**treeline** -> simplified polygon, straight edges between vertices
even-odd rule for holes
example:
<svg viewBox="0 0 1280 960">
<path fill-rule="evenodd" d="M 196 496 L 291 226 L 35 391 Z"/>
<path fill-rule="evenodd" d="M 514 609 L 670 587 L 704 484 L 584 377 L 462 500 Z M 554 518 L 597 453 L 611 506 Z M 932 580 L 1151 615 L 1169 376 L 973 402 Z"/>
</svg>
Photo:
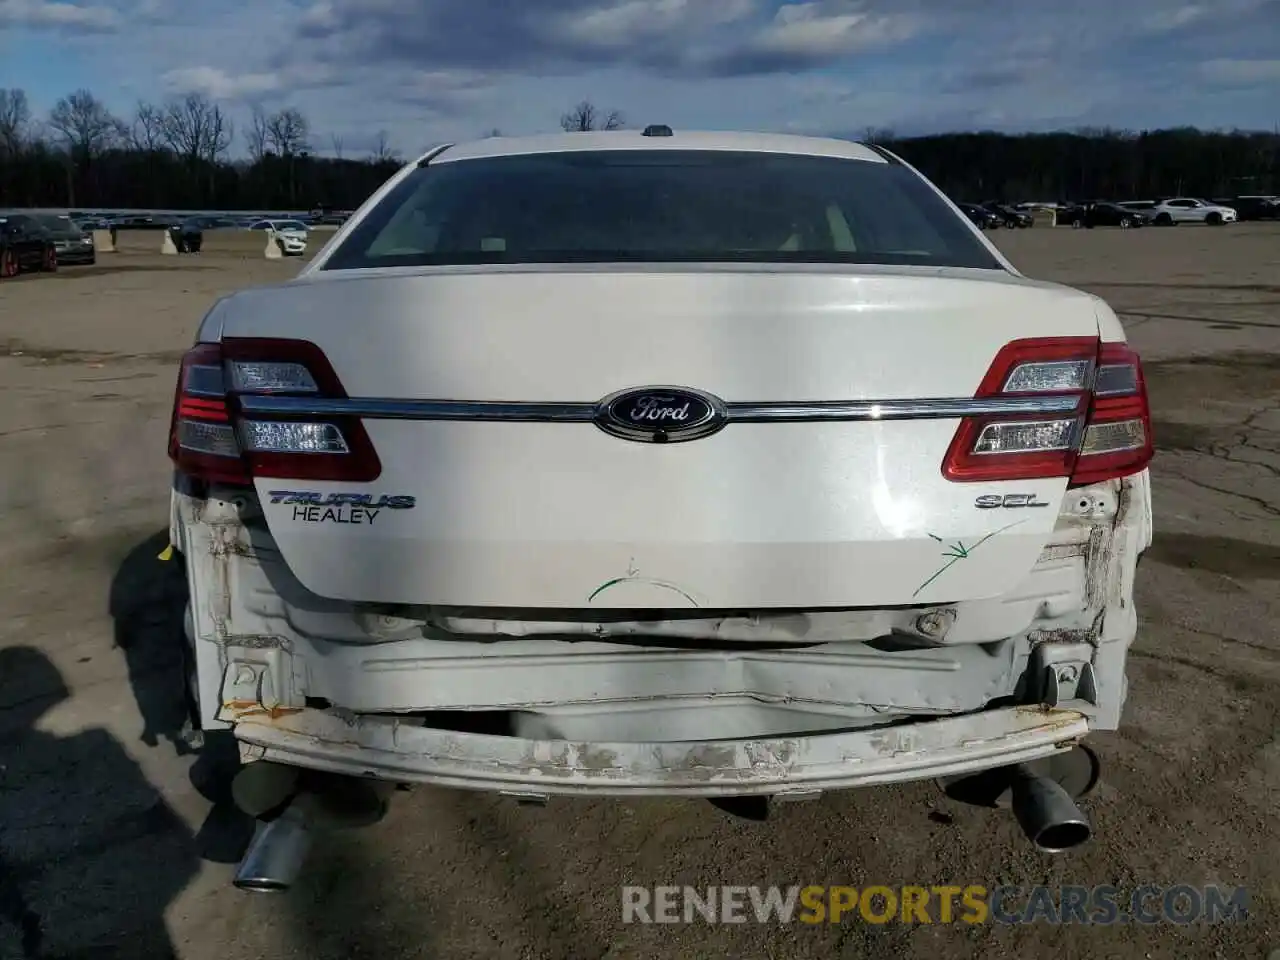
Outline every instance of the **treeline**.
<svg viewBox="0 0 1280 960">
<path fill-rule="evenodd" d="M 871 132 L 871 139 L 898 153 L 956 199 L 976 202 L 1003 200 L 1012 202 L 1102 199 L 1123 200 L 1175 196 L 1212 197 L 1280 193 L 1280 133 L 1250 131 L 1205 131 L 1190 127 L 1138 132 L 1104 129 L 1085 129 L 1069 132 L 1011 135 L 991 132 L 955 133 L 896 140 L 891 133 Z"/>
<path fill-rule="evenodd" d="M 90 91 L 80 90 L 58 101 L 45 119 L 33 117 L 24 90 L 0 88 L 0 207 L 20 207 L 301 210 L 321 206 L 342 210 L 357 207 L 402 164 L 382 131 L 362 156 L 347 158 L 341 138 L 328 136 L 323 156 L 306 117 L 292 107 L 271 114 L 255 108 L 249 123 L 238 132 L 222 106 L 197 93 L 161 104 L 139 102 L 130 118 L 115 117 Z"/>
<path fill-rule="evenodd" d="M 59 100 L 46 117 L 34 117 L 22 89 L 0 89 L 0 208 L 21 206 L 83 208 L 260 209 L 355 208 L 401 164 L 383 131 L 360 156 L 348 156 L 341 137 L 318 135 L 302 112 L 289 107 L 271 114 L 255 108 L 248 124 L 238 131 L 220 105 L 197 93 L 163 103 L 139 102 L 130 117 L 117 117 L 87 89 Z M 1280 193 L 1280 134 L 1272 132 L 1215 131 L 1181 128 L 1138 132 L 1094 128 L 1048 134 L 954 133 L 900 139 L 887 130 L 866 130 L 864 138 L 895 150 L 959 200 L 1140 199 L 1162 195 L 1225 196 Z M 584 101 L 560 118 L 563 130 L 617 129 L 625 124 L 622 115 Z"/>
</svg>

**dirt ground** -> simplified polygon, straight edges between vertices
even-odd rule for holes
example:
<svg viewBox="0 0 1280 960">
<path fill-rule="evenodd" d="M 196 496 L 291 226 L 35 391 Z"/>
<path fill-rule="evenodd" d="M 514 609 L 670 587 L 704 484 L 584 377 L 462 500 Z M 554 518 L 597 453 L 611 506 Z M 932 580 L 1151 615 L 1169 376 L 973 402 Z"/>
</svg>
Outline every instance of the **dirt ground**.
<svg viewBox="0 0 1280 960">
<path fill-rule="evenodd" d="M 166 541 L 168 473 L 164 446 L 176 361 L 213 298 L 237 288 L 289 278 L 298 265 L 226 249 L 195 257 L 162 257 L 143 246 L 100 257 L 100 265 L 0 283 L 0 776 L 0 957 L 350 958 L 899 957 L 1261 958 L 1280 946 L 1280 294 L 1280 225 L 1219 228 L 1002 231 L 996 238 L 1025 273 L 1085 287 L 1113 303 L 1146 359 L 1160 454 L 1153 466 L 1157 536 L 1138 576 L 1142 631 L 1129 663 L 1130 696 L 1122 732 L 1096 738 L 1105 778 L 1088 805 L 1098 838 L 1059 858 L 1036 853 L 1007 816 L 951 804 L 930 784 L 844 793 L 785 807 L 766 825 L 731 819 L 704 803 L 559 801 L 542 810 L 463 792 L 423 789 L 400 795 L 387 821 L 319 851 L 302 883 L 287 895 L 255 898 L 229 886 L 246 825 L 230 812 L 209 758 L 185 753 L 180 744 L 174 584 L 156 555 Z M 621 884 L 984 884 L 1247 885 L 1252 914 L 1245 924 L 1132 926 L 807 925 L 621 925 Z"/>
</svg>

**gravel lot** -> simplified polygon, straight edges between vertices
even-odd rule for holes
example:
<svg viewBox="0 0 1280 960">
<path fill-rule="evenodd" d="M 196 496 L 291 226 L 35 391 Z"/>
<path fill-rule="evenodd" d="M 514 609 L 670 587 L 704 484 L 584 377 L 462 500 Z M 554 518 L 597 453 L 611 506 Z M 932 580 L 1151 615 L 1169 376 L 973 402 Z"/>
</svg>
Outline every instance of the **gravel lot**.
<svg viewBox="0 0 1280 960">
<path fill-rule="evenodd" d="M 1143 630 L 1130 662 L 1130 700 L 1122 732 L 1096 739 L 1105 779 L 1088 805 L 1098 836 L 1094 843 L 1056 859 L 1031 850 L 1009 818 L 949 803 L 930 784 L 841 794 L 786 807 L 766 825 L 736 821 L 700 802 L 557 802 L 542 811 L 476 795 L 423 789 L 401 795 L 386 822 L 323 849 L 298 888 L 279 898 L 240 895 L 229 884 L 245 824 L 227 811 L 209 762 L 179 749 L 171 569 L 156 560 L 168 519 L 165 437 L 176 362 L 214 296 L 291 276 L 298 264 L 231 250 L 175 259 L 140 250 L 102 256 L 99 265 L 0 283 L 0 921 L 0 957 L 472 957 L 1132 957 L 1261 958 L 1280 945 L 1280 447 L 1280 225 L 1219 228 L 1001 231 L 996 239 L 1026 273 L 1082 286 L 1110 300 L 1146 359 L 1160 451 L 1154 466 L 1157 537 L 1138 578 Z M 723 925 L 625 926 L 618 921 L 620 884 L 1112 884 L 1177 883 L 1249 886 L 1251 920 L 1232 925 L 1089 926 Z"/>
</svg>

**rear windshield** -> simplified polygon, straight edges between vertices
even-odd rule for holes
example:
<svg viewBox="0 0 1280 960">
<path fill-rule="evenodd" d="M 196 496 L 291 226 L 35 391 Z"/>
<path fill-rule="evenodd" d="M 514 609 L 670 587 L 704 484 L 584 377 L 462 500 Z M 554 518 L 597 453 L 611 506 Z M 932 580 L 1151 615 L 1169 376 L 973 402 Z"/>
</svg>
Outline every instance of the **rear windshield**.
<svg viewBox="0 0 1280 960">
<path fill-rule="evenodd" d="M 80 227 L 68 218 L 54 215 L 34 215 L 33 220 L 51 234 L 57 236 L 79 237 L 83 232 Z"/>
<path fill-rule="evenodd" d="M 443 162 L 416 169 L 371 211 L 329 258 L 325 270 L 430 265 L 643 262 L 716 262 L 885 264 L 1001 269 L 997 261 L 967 226 L 924 181 L 900 164 L 795 155 L 727 151 L 629 150 L 534 154 Z"/>
</svg>

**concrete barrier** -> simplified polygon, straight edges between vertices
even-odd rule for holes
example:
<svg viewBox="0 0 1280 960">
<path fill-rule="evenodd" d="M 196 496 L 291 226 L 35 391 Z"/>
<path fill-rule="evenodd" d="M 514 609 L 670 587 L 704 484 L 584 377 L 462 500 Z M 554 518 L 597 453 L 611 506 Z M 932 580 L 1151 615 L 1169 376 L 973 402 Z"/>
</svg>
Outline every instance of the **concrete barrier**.
<svg viewBox="0 0 1280 960">
<path fill-rule="evenodd" d="M 263 254 L 266 259 L 280 259 L 284 256 L 277 238 L 275 231 L 269 229 L 264 231 L 266 235 L 266 242 Z"/>
<path fill-rule="evenodd" d="M 117 250 L 112 238 L 112 233 L 108 230 L 93 230 L 91 233 L 96 253 L 115 253 Z"/>
<path fill-rule="evenodd" d="M 162 235 L 162 240 L 160 249 L 160 253 L 166 255 L 178 255 L 178 250 L 173 241 L 170 231 L 166 229 L 161 231 Z"/>
</svg>

